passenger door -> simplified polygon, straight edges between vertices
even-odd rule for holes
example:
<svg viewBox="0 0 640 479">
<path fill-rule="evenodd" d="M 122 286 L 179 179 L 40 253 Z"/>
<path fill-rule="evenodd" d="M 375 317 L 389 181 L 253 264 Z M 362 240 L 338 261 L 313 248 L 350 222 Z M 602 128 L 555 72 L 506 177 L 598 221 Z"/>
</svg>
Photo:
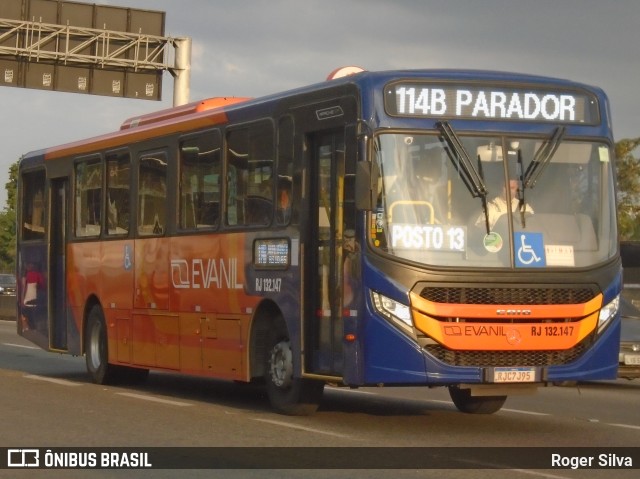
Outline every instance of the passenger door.
<svg viewBox="0 0 640 479">
<path fill-rule="evenodd" d="M 344 129 L 313 134 L 308 139 L 311 150 L 310 160 L 311 196 L 308 245 L 309 265 L 305 280 L 306 287 L 305 296 L 308 300 L 305 317 L 305 347 L 308 372 L 331 375 L 341 375 L 343 368 L 343 314 L 345 294 L 344 269 L 345 220 L 344 215 L 345 185 L 345 140 Z"/>
<path fill-rule="evenodd" d="M 67 351 L 68 321 L 66 307 L 66 236 L 68 178 L 52 179 L 50 188 L 51 202 L 51 238 L 49 255 L 51 280 L 49 284 L 50 312 L 50 349 Z"/>
</svg>

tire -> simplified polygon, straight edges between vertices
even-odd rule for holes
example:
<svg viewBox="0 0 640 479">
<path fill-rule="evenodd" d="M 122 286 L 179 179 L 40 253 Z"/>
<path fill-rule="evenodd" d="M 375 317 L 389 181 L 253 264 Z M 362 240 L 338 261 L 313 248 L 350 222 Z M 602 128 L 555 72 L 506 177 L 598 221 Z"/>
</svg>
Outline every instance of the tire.
<svg viewBox="0 0 640 479">
<path fill-rule="evenodd" d="M 292 353 L 289 339 L 270 334 L 271 338 L 268 342 L 265 373 L 266 389 L 271 405 L 278 413 L 297 416 L 310 415 L 316 411 L 321 401 L 325 382 L 293 377 L 293 364 Z"/>
<path fill-rule="evenodd" d="M 87 328 L 85 334 L 85 357 L 87 370 L 92 381 L 97 384 L 137 384 L 145 381 L 149 373 L 148 369 L 144 369 L 113 365 L 108 363 L 108 339 L 105 320 L 100 306 L 96 305 L 90 310 L 87 321 Z"/>
<path fill-rule="evenodd" d="M 113 367 L 108 364 L 108 343 L 105 319 L 100 306 L 93 306 L 88 316 L 87 323 L 87 328 L 85 334 L 85 357 L 87 370 L 93 382 L 97 384 L 111 384 L 114 378 Z"/>
<path fill-rule="evenodd" d="M 474 414 L 492 414 L 500 410 L 504 404 L 508 396 L 471 396 L 471 389 L 463 389 L 453 386 L 449 386 L 449 394 L 454 404 L 460 412 Z"/>
</svg>

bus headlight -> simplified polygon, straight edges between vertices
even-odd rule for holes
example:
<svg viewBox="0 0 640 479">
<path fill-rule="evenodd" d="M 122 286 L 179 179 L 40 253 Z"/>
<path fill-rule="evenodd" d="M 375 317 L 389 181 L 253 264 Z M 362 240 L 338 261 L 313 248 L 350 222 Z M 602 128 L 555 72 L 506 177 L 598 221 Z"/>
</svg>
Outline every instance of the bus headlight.
<svg viewBox="0 0 640 479">
<path fill-rule="evenodd" d="M 392 321 L 406 330 L 410 333 L 412 332 L 412 325 L 411 312 L 409 307 L 403 304 L 389 298 L 379 293 L 371 291 L 373 303 L 377 312 L 381 314 L 388 319 Z"/>
<path fill-rule="evenodd" d="M 610 302 L 601 309 L 599 314 L 598 323 L 598 334 L 602 331 L 613 317 L 617 314 L 619 307 L 619 302 L 620 296 L 618 295 Z"/>
</svg>

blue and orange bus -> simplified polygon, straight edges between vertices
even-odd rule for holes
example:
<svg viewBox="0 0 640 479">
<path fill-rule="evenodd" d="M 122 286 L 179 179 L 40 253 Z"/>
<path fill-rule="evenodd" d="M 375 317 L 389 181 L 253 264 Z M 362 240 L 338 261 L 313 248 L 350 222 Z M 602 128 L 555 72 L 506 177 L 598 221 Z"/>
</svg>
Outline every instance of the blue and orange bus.
<svg viewBox="0 0 640 479">
<path fill-rule="evenodd" d="M 564 381 L 615 379 L 618 359 L 621 272 L 616 229 L 613 141 L 607 96 L 599 89 L 569 81 L 499 72 L 420 70 L 358 73 L 260 99 L 217 98 L 124 121 L 120 131 L 27 154 L 19 163 L 18 272 L 20 278 L 19 333 L 46 350 L 85 356 L 89 374 L 96 383 L 143 380 L 152 369 L 244 382 L 264 382 L 273 408 L 285 414 L 309 414 L 317 409 L 326 382 L 351 387 L 380 385 L 446 387 L 459 411 L 490 414 L 500 409 L 509 395 L 534 392 L 540 387 Z"/>
</svg>

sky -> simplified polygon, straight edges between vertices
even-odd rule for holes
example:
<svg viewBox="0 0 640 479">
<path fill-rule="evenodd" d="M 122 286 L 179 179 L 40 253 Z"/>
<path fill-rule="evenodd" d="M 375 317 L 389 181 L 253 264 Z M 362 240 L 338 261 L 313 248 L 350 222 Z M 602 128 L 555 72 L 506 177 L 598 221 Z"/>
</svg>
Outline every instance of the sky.
<svg viewBox="0 0 640 479">
<path fill-rule="evenodd" d="M 537 74 L 579 81 L 603 88 L 610 98 L 615 140 L 640 137 L 640 0 L 343 0 L 86 0 L 92 3 L 166 12 L 165 36 L 192 38 L 190 101 L 216 96 L 257 97 L 322 81 L 338 66 L 353 65 L 369 70 L 448 68 L 495 70 Z M 164 73 L 162 101 L 136 100 L 5 87 L 0 88 L 0 209 L 5 206 L 9 167 L 27 152 L 116 131 L 126 118 L 171 107 L 173 100 L 173 77 Z"/>
</svg>

